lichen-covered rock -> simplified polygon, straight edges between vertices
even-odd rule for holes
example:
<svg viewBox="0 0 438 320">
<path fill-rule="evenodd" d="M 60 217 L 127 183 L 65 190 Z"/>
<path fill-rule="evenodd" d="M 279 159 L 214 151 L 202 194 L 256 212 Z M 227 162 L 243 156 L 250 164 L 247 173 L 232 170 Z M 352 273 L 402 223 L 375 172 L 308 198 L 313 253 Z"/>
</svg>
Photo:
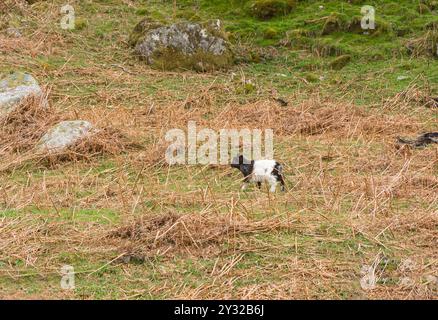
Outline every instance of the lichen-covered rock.
<svg viewBox="0 0 438 320">
<path fill-rule="evenodd" d="M 72 121 L 65 121 L 61 122 L 49 130 L 39 141 L 36 146 L 36 150 L 39 152 L 46 152 L 53 153 L 60 152 L 69 147 L 73 145 L 89 134 L 94 130 L 93 126 L 90 122 L 86 121 L 78 120 Z"/>
<path fill-rule="evenodd" d="M 139 41 L 143 39 L 149 31 L 162 27 L 165 24 L 163 23 L 149 18 L 145 18 L 137 24 L 132 32 L 129 37 L 128 43 L 133 47 L 137 45 Z"/>
<path fill-rule="evenodd" d="M 146 61 L 150 65 L 155 68 L 163 70 L 173 70 L 190 69 L 198 71 L 208 71 L 220 69 L 228 67 L 233 63 L 233 56 L 230 46 L 222 29 L 220 20 L 216 20 L 205 24 L 200 24 L 188 22 L 183 22 L 170 25 L 157 27 L 157 23 L 145 19 L 137 25 L 133 33 L 130 38 L 130 43 L 135 46 L 136 53 Z"/>
<path fill-rule="evenodd" d="M 19 29 L 17 28 L 12 27 L 8 27 L 5 31 L 5 32 L 8 37 L 14 38 L 18 38 L 22 37 L 22 35 Z"/>
<path fill-rule="evenodd" d="M 36 80 L 29 74 L 16 72 L 5 76 L 0 75 L 0 117 L 6 115 L 15 109 L 16 106 L 24 99 L 31 96 L 42 96 L 42 91 Z"/>
</svg>

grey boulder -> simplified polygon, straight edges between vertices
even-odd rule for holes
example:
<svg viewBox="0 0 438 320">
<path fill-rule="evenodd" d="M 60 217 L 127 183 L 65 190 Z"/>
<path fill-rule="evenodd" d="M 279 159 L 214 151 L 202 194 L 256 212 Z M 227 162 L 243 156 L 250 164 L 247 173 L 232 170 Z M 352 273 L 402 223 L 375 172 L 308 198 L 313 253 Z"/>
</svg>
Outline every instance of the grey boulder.
<svg viewBox="0 0 438 320">
<path fill-rule="evenodd" d="M 24 99 L 31 96 L 42 96 L 43 92 L 37 82 L 30 74 L 17 72 L 4 76 L 0 76 L 0 117 L 6 115 L 14 110 L 19 103 Z"/>
<path fill-rule="evenodd" d="M 54 153 L 61 152 L 67 148 L 73 145 L 82 139 L 90 134 L 95 130 L 93 126 L 90 122 L 86 121 L 78 120 L 71 121 L 63 121 L 58 124 L 50 129 L 39 141 L 36 146 L 36 152 L 45 152 Z"/>
<path fill-rule="evenodd" d="M 208 71 L 226 68 L 232 65 L 234 59 L 230 45 L 226 38 L 225 32 L 223 32 L 220 20 L 216 20 L 203 24 L 188 22 L 183 22 L 170 25 L 157 27 L 157 25 L 146 21 L 140 22 L 131 35 L 131 43 L 134 47 L 137 54 L 153 67 L 157 69 L 169 70 L 182 69 L 190 69 L 198 71 Z"/>
</svg>

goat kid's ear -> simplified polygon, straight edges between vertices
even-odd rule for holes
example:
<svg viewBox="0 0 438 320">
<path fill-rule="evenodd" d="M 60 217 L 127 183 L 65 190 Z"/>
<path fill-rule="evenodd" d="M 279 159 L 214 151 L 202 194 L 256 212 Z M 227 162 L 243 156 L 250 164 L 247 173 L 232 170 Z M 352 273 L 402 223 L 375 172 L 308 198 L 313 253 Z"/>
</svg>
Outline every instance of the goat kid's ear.
<svg viewBox="0 0 438 320">
<path fill-rule="evenodd" d="M 251 161 L 247 159 L 242 155 L 240 155 L 239 158 L 239 164 L 244 165 L 248 165 L 252 163 Z"/>
<path fill-rule="evenodd" d="M 230 166 L 231 164 L 231 167 L 236 168 L 238 168 L 240 164 L 240 158 L 236 156 L 237 157 L 232 158 L 231 162 Z"/>
</svg>

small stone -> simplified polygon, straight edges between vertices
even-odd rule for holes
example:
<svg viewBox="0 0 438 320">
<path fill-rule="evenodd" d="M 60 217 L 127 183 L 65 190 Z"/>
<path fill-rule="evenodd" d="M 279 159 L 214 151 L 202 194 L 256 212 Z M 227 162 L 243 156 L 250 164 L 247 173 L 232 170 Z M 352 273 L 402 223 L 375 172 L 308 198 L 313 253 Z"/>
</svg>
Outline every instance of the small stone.
<svg viewBox="0 0 438 320">
<path fill-rule="evenodd" d="M 10 27 L 5 30 L 7 36 L 11 37 L 18 38 L 22 37 L 22 35 L 19 29 L 11 27 Z"/>
<path fill-rule="evenodd" d="M 399 269 L 403 272 L 410 271 L 414 271 L 416 268 L 416 263 L 412 260 L 408 258 L 408 259 L 403 260 L 399 267 Z"/>
<path fill-rule="evenodd" d="M 4 116 L 13 111 L 18 104 L 24 99 L 31 96 L 42 96 L 42 91 L 36 80 L 29 74 L 25 73 L 16 72 L 5 76 L 0 75 L 0 117 Z"/>
<path fill-rule="evenodd" d="M 87 121 L 77 120 L 72 121 L 65 121 L 61 122 L 49 130 L 40 140 L 37 144 L 36 149 L 39 152 L 45 152 L 54 153 L 62 151 L 80 140 L 88 135 L 93 129 L 93 127 L 91 123 Z"/>
<path fill-rule="evenodd" d="M 407 277 L 404 277 L 400 279 L 400 285 L 405 287 L 409 287 L 415 284 L 413 280 L 411 278 Z"/>
<path fill-rule="evenodd" d="M 376 286 L 377 280 L 374 274 L 375 273 L 370 273 L 361 278 L 360 283 L 362 289 L 365 290 L 372 290 L 376 288 Z"/>
<path fill-rule="evenodd" d="M 365 276 L 365 275 L 369 274 L 372 269 L 372 267 L 368 265 L 363 265 L 361 268 L 360 272 L 361 276 Z"/>
<path fill-rule="evenodd" d="M 398 75 L 397 80 L 400 81 L 404 80 L 409 79 L 409 76 L 399 76 Z"/>
<path fill-rule="evenodd" d="M 428 283 L 429 284 L 438 286 L 438 277 L 433 275 L 427 275 L 426 278 L 426 280 Z"/>
</svg>

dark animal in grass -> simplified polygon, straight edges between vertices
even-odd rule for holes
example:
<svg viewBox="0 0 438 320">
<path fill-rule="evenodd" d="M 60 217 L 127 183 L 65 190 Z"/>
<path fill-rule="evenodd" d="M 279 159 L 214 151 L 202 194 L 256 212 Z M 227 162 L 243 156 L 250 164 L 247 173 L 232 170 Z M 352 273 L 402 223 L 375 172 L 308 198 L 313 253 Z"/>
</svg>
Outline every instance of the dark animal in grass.
<svg viewBox="0 0 438 320">
<path fill-rule="evenodd" d="M 432 132 L 428 133 L 425 133 L 419 136 L 415 139 L 407 139 L 398 137 L 397 140 L 398 144 L 410 145 L 414 147 L 423 147 L 429 144 L 438 143 L 438 132 Z"/>
<path fill-rule="evenodd" d="M 240 155 L 233 158 L 231 165 L 231 167 L 236 168 L 240 170 L 244 176 L 244 182 L 242 186 L 242 190 L 245 190 L 249 183 L 253 182 L 256 183 L 259 189 L 261 188 L 262 182 L 268 183 L 270 187 L 269 192 L 275 192 L 277 186 L 279 182 L 281 186 L 281 191 L 285 192 L 285 185 L 283 173 L 283 168 L 281 164 L 274 160 L 247 160 L 244 156 Z"/>
</svg>

